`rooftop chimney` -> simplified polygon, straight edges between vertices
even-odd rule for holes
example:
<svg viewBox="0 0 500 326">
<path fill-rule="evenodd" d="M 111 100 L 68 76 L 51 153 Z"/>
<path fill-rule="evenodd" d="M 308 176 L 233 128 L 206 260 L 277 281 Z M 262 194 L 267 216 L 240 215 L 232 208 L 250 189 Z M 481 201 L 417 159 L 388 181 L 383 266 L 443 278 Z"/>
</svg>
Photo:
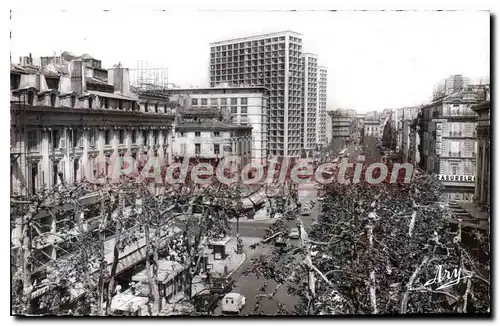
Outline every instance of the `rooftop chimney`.
<svg viewBox="0 0 500 326">
<path fill-rule="evenodd" d="M 84 66 L 82 61 L 80 60 L 72 60 L 69 64 L 69 73 L 71 81 L 71 85 L 72 91 L 76 92 L 78 95 L 82 95 L 86 91 L 86 87 L 84 70 Z"/>
<path fill-rule="evenodd" d="M 130 96 L 130 91 L 129 68 L 123 68 L 120 63 L 112 68 L 108 70 L 108 81 L 112 81 L 114 87 L 114 91 L 126 96 Z"/>
</svg>

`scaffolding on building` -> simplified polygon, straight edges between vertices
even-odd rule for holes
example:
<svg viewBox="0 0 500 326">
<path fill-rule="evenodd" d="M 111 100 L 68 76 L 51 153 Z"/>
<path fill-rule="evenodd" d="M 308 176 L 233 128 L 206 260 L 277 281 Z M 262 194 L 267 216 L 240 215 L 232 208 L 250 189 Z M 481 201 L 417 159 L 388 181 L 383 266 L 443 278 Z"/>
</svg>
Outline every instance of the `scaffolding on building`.
<svg viewBox="0 0 500 326">
<path fill-rule="evenodd" d="M 143 61 L 137 61 L 137 69 L 130 69 L 131 80 L 131 84 L 135 89 L 138 95 L 146 93 L 149 94 L 154 95 L 167 96 L 168 80 L 168 68 L 160 66 L 151 65 L 147 62 Z"/>
</svg>

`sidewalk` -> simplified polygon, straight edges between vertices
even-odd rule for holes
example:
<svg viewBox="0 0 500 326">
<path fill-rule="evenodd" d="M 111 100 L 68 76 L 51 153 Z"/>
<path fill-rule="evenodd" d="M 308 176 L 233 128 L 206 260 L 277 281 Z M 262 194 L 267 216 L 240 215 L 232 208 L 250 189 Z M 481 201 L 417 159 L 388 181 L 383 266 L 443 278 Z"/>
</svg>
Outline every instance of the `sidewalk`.
<svg viewBox="0 0 500 326">
<path fill-rule="evenodd" d="M 232 237 L 230 241 L 226 245 L 226 253 L 229 255 L 223 260 L 215 260 L 213 255 L 211 252 L 208 259 L 208 264 L 212 266 L 209 272 L 216 272 L 222 274 L 224 273 L 225 266 L 226 266 L 230 277 L 245 261 L 247 257 L 245 253 L 239 254 L 236 253 L 237 246 L 237 242 L 236 237 Z M 209 286 L 206 282 L 206 274 L 202 273 L 201 275 L 198 275 L 193 278 L 193 282 L 192 293 L 197 294 L 209 289 Z M 245 245 L 246 239 L 243 239 L 244 243 L 244 248 L 250 244 L 246 243 Z"/>
<path fill-rule="evenodd" d="M 227 266 L 228 273 L 231 274 L 238 268 L 243 264 L 246 258 L 246 253 L 238 254 L 236 252 L 237 246 L 237 242 L 236 237 L 232 237 L 230 241 L 226 245 L 226 253 L 229 255 L 223 260 L 215 260 L 213 256 L 214 255 L 210 255 L 208 260 L 208 264 L 212 264 L 212 268 L 211 271 L 214 272 L 224 273 L 224 267 Z"/>
<path fill-rule="evenodd" d="M 264 220 L 269 220 L 271 219 L 268 213 L 267 212 L 266 206 L 265 206 L 261 208 L 255 213 L 253 220 L 263 221 Z"/>
</svg>

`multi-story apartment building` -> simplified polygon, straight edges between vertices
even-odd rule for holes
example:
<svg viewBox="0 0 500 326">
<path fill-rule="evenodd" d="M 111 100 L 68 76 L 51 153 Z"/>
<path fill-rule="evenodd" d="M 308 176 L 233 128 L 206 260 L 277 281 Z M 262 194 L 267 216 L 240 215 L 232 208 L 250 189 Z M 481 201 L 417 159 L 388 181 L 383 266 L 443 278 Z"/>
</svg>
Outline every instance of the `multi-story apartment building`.
<svg viewBox="0 0 500 326">
<path fill-rule="evenodd" d="M 154 156 L 168 164 L 171 159 L 171 128 L 175 118 L 166 96 L 141 91 L 139 95 L 131 93 L 128 81 L 128 70 L 119 66 L 107 70 L 107 77 L 96 73 L 97 59 L 76 57 L 69 61 L 62 57 L 56 62 L 43 61 L 43 66 L 34 66 L 31 59 L 28 66 L 11 64 L 10 80 L 11 120 L 11 134 L 10 161 L 11 167 L 10 186 L 12 195 L 24 197 L 34 194 L 43 188 L 51 188 L 62 183 L 71 184 L 93 176 L 113 175 L 113 163 L 119 162 L 119 157 L 126 156 L 150 158 Z M 48 241 L 33 249 L 31 254 L 33 287 L 32 297 L 36 298 L 48 289 L 47 284 L 43 282 L 45 266 L 51 261 L 62 259 L 71 255 L 71 243 L 52 243 Z M 64 217 L 75 213 L 70 204 L 57 208 L 58 215 L 42 209 L 35 217 L 38 237 L 58 232 L 59 223 Z M 101 220 L 100 209 L 103 201 L 110 199 L 95 193 L 90 193 L 79 200 L 86 207 L 83 222 L 88 231 L 98 228 Z M 144 260 L 144 246 L 134 243 L 122 250 L 117 275 Z M 16 259 L 21 237 L 20 221 L 22 217 L 12 214 L 17 226 L 12 231 L 12 256 Z M 112 247 L 114 230 L 106 230 L 106 247 Z M 110 271 L 113 256 L 111 252 L 105 258 Z M 103 70 L 99 65 L 98 72 Z"/>
<path fill-rule="evenodd" d="M 476 172 L 476 164 L 477 142 L 476 128 L 477 114 L 470 108 L 474 104 L 485 99 L 486 90 L 490 85 L 478 85 L 462 84 L 461 89 L 436 100 L 430 104 L 423 106 L 420 120 L 421 132 L 423 139 L 421 155 L 421 167 L 431 173 L 435 173 L 445 186 L 445 197 L 450 200 L 467 201 L 473 201 Z M 454 77 L 454 85 L 460 84 Z"/>
<path fill-rule="evenodd" d="M 332 120 L 330 115 L 330 111 L 327 111 L 326 126 L 326 143 L 329 144 L 332 142 L 333 131 Z"/>
<path fill-rule="evenodd" d="M 225 87 L 207 88 L 185 89 L 167 89 L 170 100 L 178 103 L 187 109 L 216 109 L 222 114 L 224 123 L 231 123 L 244 126 L 251 126 L 252 134 L 251 158 L 255 160 L 263 160 L 267 158 L 268 152 L 268 120 L 269 98 L 269 90 L 264 87 L 251 86 L 245 87 L 226 87 L 226 85 L 221 85 Z"/>
<path fill-rule="evenodd" d="M 364 128 L 364 120 L 366 115 L 361 113 L 356 113 L 354 117 L 357 124 L 357 128 L 361 130 L 362 129 Z"/>
<path fill-rule="evenodd" d="M 233 156 L 237 156 L 241 158 L 241 163 L 243 166 L 251 162 L 252 154 L 252 127 L 248 125 L 238 125 L 222 121 L 222 116 L 219 110 L 215 108 L 194 108 L 182 110 L 176 124 L 176 136 L 173 145 L 173 149 L 174 157 L 181 161 L 186 157 L 192 160 L 200 159 L 205 162 L 215 164 L 226 157 Z"/>
<path fill-rule="evenodd" d="M 406 162 L 410 163 L 414 166 L 418 165 L 420 161 L 420 152 L 421 148 L 420 141 L 420 126 L 418 122 L 419 120 L 418 116 L 410 122 L 409 127 L 408 152 L 406 159 Z"/>
<path fill-rule="evenodd" d="M 173 115 L 167 107 L 167 97 L 157 100 L 155 106 L 147 107 L 138 104 L 138 97 L 118 85 L 123 85 L 129 70 L 117 66 L 109 71 L 112 89 L 116 85 L 116 92 L 92 91 L 93 85 L 85 82 L 85 75 L 75 73 L 70 77 L 45 70 L 13 65 L 11 71 L 11 192 L 25 195 L 34 193 L 41 188 L 50 187 L 61 182 L 72 183 L 84 178 L 89 168 L 94 174 L 112 173 L 110 164 L 105 162 L 124 155 L 134 156 L 140 153 L 155 155 L 168 162 L 171 156 L 168 145 Z M 69 66 L 74 72 L 81 71 L 83 61 L 71 61 Z"/>
<path fill-rule="evenodd" d="M 489 92 L 487 94 L 486 100 L 476 105 L 472 106 L 472 110 L 478 114 L 477 129 L 478 143 L 476 157 L 476 179 L 474 200 L 477 205 L 483 209 L 487 209 L 491 207 L 491 143 L 490 114 L 491 106 Z"/>
<path fill-rule="evenodd" d="M 332 142 L 339 140 L 345 141 L 346 139 L 350 137 L 352 132 L 353 118 L 350 116 L 345 111 L 341 110 L 336 110 L 334 111 L 329 111 L 328 114 L 331 121 L 332 127 Z"/>
<path fill-rule="evenodd" d="M 302 105 L 303 100 L 302 91 L 303 84 L 302 61 L 302 38 L 301 34 L 289 31 L 247 37 L 210 43 L 210 87 L 214 87 L 218 84 L 225 83 L 236 86 L 247 85 L 264 86 L 270 90 L 268 118 L 268 142 L 269 154 L 279 156 L 300 156 L 302 147 L 301 139 L 302 127 Z"/>
<path fill-rule="evenodd" d="M 403 155 L 403 162 L 410 162 L 410 156 L 412 156 L 416 150 L 416 138 L 413 138 L 411 126 L 413 121 L 417 118 L 418 114 L 420 111 L 420 106 L 414 107 L 407 107 L 398 109 L 399 122 L 398 120 L 398 128 L 397 148 L 401 150 Z"/>
<path fill-rule="evenodd" d="M 363 120 L 364 124 L 364 136 L 367 137 L 369 136 L 377 138 L 381 137 L 382 132 L 381 117 L 380 113 L 376 111 L 373 111 L 366 114 Z"/>
<path fill-rule="evenodd" d="M 317 124 L 316 143 L 320 145 L 325 145 L 329 141 L 326 136 L 327 132 L 326 124 L 327 118 L 327 110 L 326 112 L 327 104 L 327 68 L 324 66 L 318 66 L 318 105 Z"/>
<path fill-rule="evenodd" d="M 303 87 L 302 91 L 304 107 L 302 115 L 303 123 L 302 141 L 304 150 L 308 151 L 316 148 L 317 140 L 317 129 L 319 125 L 318 115 L 319 111 L 318 100 L 319 100 L 318 85 L 318 62 L 317 55 L 309 53 L 304 53 L 302 56 L 303 78 Z"/>
</svg>

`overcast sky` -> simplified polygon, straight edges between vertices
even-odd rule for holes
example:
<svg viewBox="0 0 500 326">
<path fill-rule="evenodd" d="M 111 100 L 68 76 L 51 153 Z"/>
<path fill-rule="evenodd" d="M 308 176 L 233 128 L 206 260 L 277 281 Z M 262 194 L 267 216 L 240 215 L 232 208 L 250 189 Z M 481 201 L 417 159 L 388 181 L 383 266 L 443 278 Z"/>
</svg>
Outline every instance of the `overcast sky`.
<svg viewBox="0 0 500 326">
<path fill-rule="evenodd" d="M 12 33 L 11 49 L 13 62 L 17 63 L 21 55 L 45 56 L 67 50 L 77 55 L 87 53 L 100 60 L 107 68 L 118 62 L 132 69 L 136 69 L 138 60 L 147 61 L 149 65 L 168 67 L 169 82 L 185 87 L 208 86 L 208 59 L 210 42 L 236 37 L 286 30 L 293 30 L 303 35 L 303 51 L 318 54 L 319 63 L 328 67 L 328 108 L 351 108 L 361 112 L 421 104 L 430 98 L 433 84 L 454 73 L 472 77 L 490 76 L 490 25 L 489 14 L 485 12 L 267 12 L 250 11 L 230 12 L 188 11 L 86 11 L 43 11 L 12 11 L 11 29 Z"/>
</svg>

